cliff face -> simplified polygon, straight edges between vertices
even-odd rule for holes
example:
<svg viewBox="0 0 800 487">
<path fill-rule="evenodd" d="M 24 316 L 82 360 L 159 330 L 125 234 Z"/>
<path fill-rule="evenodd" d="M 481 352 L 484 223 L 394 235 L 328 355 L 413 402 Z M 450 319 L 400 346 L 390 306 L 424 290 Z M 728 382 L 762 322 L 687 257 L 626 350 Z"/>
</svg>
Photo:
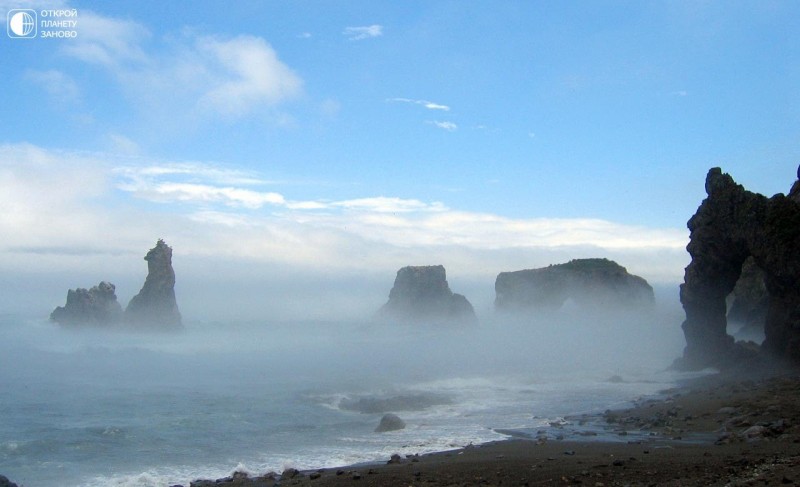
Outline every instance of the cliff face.
<svg viewBox="0 0 800 487">
<path fill-rule="evenodd" d="M 123 312 L 115 293 L 115 285 L 104 281 L 89 289 L 79 288 L 72 290 L 68 290 L 65 306 L 56 308 L 50 315 L 50 320 L 63 325 L 97 325 L 101 326 L 117 324 L 122 320 Z"/>
<path fill-rule="evenodd" d="M 780 193 L 770 198 L 746 190 L 718 168 L 711 168 L 706 177 L 706 198 L 688 223 L 690 240 L 687 249 L 693 259 L 685 271 L 684 282 L 681 287 L 681 300 L 686 314 L 683 329 L 687 344 L 682 359 L 675 364 L 684 368 L 700 368 L 708 366 L 726 366 L 753 354 L 752 350 L 735 344 L 733 338 L 726 333 L 727 322 L 725 297 L 733 291 L 748 257 L 762 272 L 768 301 L 764 329 L 765 339 L 762 347 L 770 353 L 797 361 L 800 357 L 800 205 L 797 201 L 800 196 L 800 182 L 795 182 L 788 198 Z"/>
<path fill-rule="evenodd" d="M 442 265 L 436 266 L 408 266 L 399 270 L 390 293 L 388 302 L 379 310 L 378 317 L 382 320 L 415 323 L 427 322 L 436 323 L 475 323 L 477 320 L 472 306 L 463 295 L 453 293 L 450 289 L 446 279 L 446 271 Z"/>
<path fill-rule="evenodd" d="M 593 310 L 620 311 L 652 306 L 654 302 L 653 289 L 645 279 L 628 273 L 625 268 L 608 259 L 577 259 L 566 263 L 542 268 L 499 273 L 495 283 L 496 299 L 495 308 L 502 311 L 529 311 L 534 310 L 547 311 L 559 310 L 568 299 L 581 307 Z"/>
<path fill-rule="evenodd" d="M 733 298 L 727 316 L 728 324 L 738 325 L 737 336 L 741 336 L 756 340 L 760 343 L 764 339 L 763 335 L 768 307 L 769 298 L 764 279 L 764 272 L 756 265 L 752 256 L 744 261 L 740 276 L 729 299 Z"/>
<path fill-rule="evenodd" d="M 157 328 L 175 328 L 183 326 L 177 304 L 174 291 L 175 275 L 172 265 L 172 249 L 163 240 L 159 239 L 155 247 L 148 252 L 144 258 L 148 264 L 148 274 L 140 292 L 131 299 L 125 311 L 125 322 L 132 325 Z"/>
</svg>

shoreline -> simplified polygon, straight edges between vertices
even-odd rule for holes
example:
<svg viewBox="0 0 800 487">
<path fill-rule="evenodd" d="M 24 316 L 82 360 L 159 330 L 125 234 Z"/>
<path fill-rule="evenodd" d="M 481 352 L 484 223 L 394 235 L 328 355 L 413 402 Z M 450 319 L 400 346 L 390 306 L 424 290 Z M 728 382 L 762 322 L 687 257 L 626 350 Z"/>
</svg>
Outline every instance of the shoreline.
<svg viewBox="0 0 800 487">
<path fill-rule="evenodd" d="M 289 469 L 281 474 L 272 472 L 258 476 L 236 473 L 224 479 L 191 481 L 183 487 L 349 486 L 354 485 L 375 486 L 584 485 L 735 485 L 800 483 L 800 373 L 792 369 L 768 375 L 753 370 L 740 373 L 719 373 L 686 381 L 657 395 L 634 400 L 630 408 L 566 417 L 567 424 L 552 427 L 541 435 L 519 430 L 499 430 L 507 439 L 440 452 L 403 457 L 395 455 L 380 462 L 304 471 Z"/>
</svg>

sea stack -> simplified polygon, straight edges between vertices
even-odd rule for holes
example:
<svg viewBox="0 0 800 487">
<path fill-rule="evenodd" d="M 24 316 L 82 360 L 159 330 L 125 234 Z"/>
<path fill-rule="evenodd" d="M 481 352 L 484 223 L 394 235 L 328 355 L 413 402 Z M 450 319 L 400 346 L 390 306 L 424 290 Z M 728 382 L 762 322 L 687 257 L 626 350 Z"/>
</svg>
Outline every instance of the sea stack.
<svg viewBox="0 0 800 487">
<path fill-rule="evenodd" d="M 613 261 L 602 258 L 576 259 L 566 263 L 541 268 L 499 273 L 495 283 L 496 298 L 495 306 L 498 311 L 521 312 L 559 310 L 568 300 L 578 307 L 593 312 L 610 312 L 649 309 L 654 305 L 654 295 L 652 287 L 643 278 L 628 273 L 626 268 Z"/>
<path fill-rule="evenodd" d="M 776 356 L 800 363 L 800 202 L 800 181 L 795 181 L 788 196 L 778 194 L 770 197 L 747 191 L 719 168 L 711 168 L 706 177 L 705 188 L 707 195 L 687 224 L 690 231 L 690 241 L 687 248 L 692 260 L 686 268 L 680 296 L 686 317 L 682 326 L 686 342 L 683 357 L 674 365 L 686 369 L 701 369 L 707 367 L 727 367 L 741 364 L 743 360 L 755 354 L 751 346 L 735 343 L 734 338 L 727 333 L 727 312 L 726 299 L 735 287 L 747 265 L 753 265 L 760 269 L 766 292 L 767 305 L 762 348 Z M 755 308 L 756 314 L 764 312 Z"/>
<path fill-rule="evenodd" d="M 441 265 L 433 266 L 409 266 L 401 268 L 397 273 L 388 301 L 378 312 L 378 318 L 384 321 L 415 324 L 420 323 L 447 324 L 477 324 L 477 319 L 472 306 L 464 296 L 451 291 L 447 282 L 445 268 Z"/>
<path fill-rule="evenodd" d="M 118 324 L 122 320 L 123 312 L 115 293 L 115 286 L 110 283 L 103 281 L 90 289 L 80 288 L 68 290 L 65 306 L 55 308 L 49 319 L 62 325 L 77 326 L 83 325 L 100 326 L 105 326 Z"/>
<path fill-rule="evenodd" d="M 172 249 L 160 238 L 155 247 L 148 252 L 144 258 L 148 264 L 148 274 L 140 292 L 131 299 L 125 311 L 125 322 L 132 326 L 162 329 L 174 329 L 182 327 L 181 317 L 177 304 L 174 291 L 175 275 L 172 265 Z"/>
</svg>

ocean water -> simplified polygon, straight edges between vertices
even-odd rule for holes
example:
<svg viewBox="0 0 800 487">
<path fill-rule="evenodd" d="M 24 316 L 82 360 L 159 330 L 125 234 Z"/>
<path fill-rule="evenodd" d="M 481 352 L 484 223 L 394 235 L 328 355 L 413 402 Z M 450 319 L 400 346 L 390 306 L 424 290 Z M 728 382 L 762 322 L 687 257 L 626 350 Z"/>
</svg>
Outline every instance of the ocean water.
<svg viewBox="0 0 800 487">
<path fill-rule="evenodd" d="M 479 328 L 438 330 L 335 322 L 187 323 L 185 332 L 177 334 L 137 334 L 91 330 L 64 330 L 46 321 L 0 317 L 0 473 L 25 486 L 165 486 L 201 478 L 220 478 L 238 469 L 258 474 L 290 467 L 306 469 L 385 460 L 393 453 L 407 454 L 446 450 L 506 437 L 493 430 L 547 428 L 550 423 L 571 414 L 600 411 L 671 386 L 678 377 L 664 370 L 680 352 L 680 330 L 673 320 L 660 319 L 483 323 Z M 408 423 L 405 430 L 375 434 L 383 405 Z M 622 376 L 624 383 L 609 382 L 612 375 Z"/>
</svg>

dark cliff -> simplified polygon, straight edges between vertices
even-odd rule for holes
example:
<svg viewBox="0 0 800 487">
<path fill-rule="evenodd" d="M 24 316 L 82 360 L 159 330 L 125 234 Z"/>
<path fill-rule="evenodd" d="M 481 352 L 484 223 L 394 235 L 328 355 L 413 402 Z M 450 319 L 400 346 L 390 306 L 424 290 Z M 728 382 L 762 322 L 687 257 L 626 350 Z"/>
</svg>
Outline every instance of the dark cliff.
<svg viewBox="0 0 800 487">
<path fill-rule="evenodd" d="M 385 321 L 391 321 L 405 323 L 456 323 L 473 324 L 477 322 L 473 307 L 463 295 L 453 293 L 450 289 L 446 279 L 446 271 L 442 265 L 436 266 L 410 266 L 402 268 L 398 271 L 387 303 L 378 311 L 378 318 Z"/>
<path fill-rule="evenodd" d="M 500 273 L 495 281 L 495 308 L 500 311 L 551 311 L 558 310 L 569 300 L 579 307 L 597 311 L 621 311 L 653 306 L 654 300 L 653 288 L 643 278 L 628 273 L 626 269 L 615 262 L 607 259 L 576 259 L 564 264 L 552 265 L 548 267 Z"/>
<path fill-rule="evenodd" d="M 175 275 L 172 265 L 172 249 L 163 240 L 159 239 L 155 247 L 148 252 L 144 258 L 148 264 L 148 274 L 140 292 L 131 299 L 125 311 L 125 323 L 136 326 L 158 328 L 178 328 L 182 326 L 181 316 L 177 304 L 174 290 L 175 280 Z"/>
<path fill-rule="evenodd" d="M 748 259 L 762 272 L 767 304 L 762 349 L 773 355 L 796 361 L 800 360 L 800 205 L 797 201 L 800 196 L 800 181 L 795 182 L 788 197 L 780 193 L 770 198 L 746 190 L 718 168 L 712 168 L 707 174 L 705 187 L 707 196 L 689 221 L 690 239 L 687 249 L 693 260 L 686 269 L 680 295 L 686 318 L 682 326 L 687 341 L 683 356 L 675 365 L 682 368 L 695 369 L 709 366 L 724 367 L 738 363 L 756 353 L 752 347 L 737 344 L 727 332 L 726 297 L 734 290 Z"/>
</svg>

